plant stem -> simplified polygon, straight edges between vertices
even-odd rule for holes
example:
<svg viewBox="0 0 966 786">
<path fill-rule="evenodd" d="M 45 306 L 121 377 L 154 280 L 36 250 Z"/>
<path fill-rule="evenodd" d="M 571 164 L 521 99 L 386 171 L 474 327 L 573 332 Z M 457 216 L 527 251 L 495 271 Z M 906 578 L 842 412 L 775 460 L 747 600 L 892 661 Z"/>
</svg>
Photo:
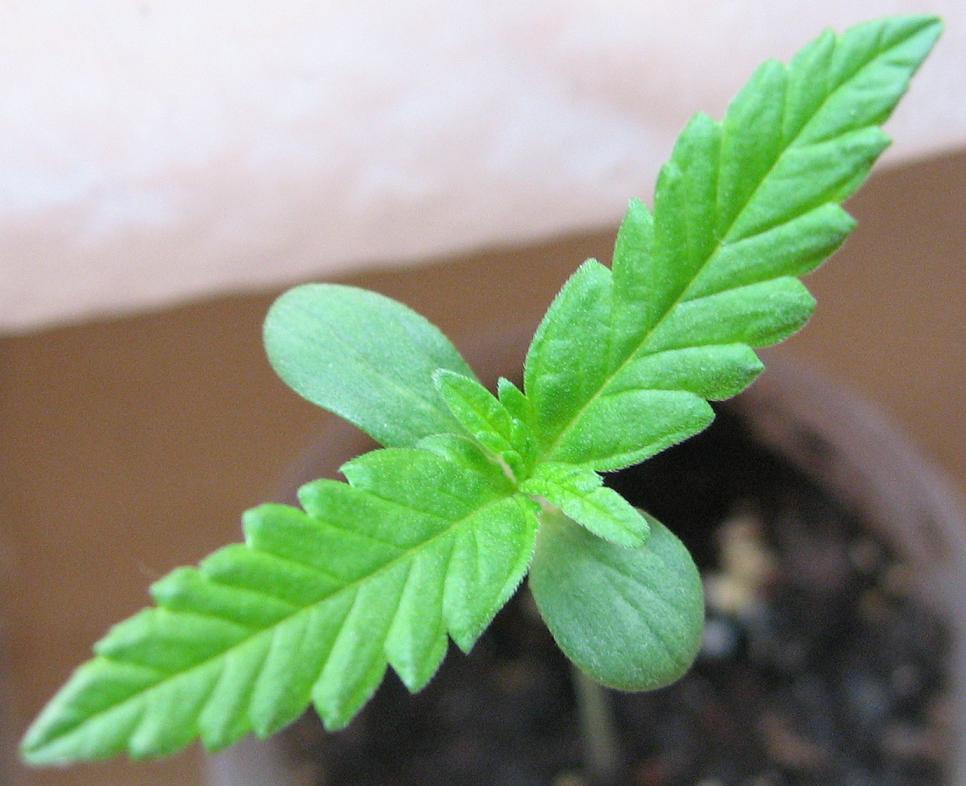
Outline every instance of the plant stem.
<svg viewBox="0 0 966 786">
<path fill-rule="evenodd" d="M 586 774 L 595 785 L 604 786 L 615 783 L 621 769 L 621 759 L 614 722 L 607 690 L 587 676 L 577 667 L 571 665 L 572 679 L 574 687 L 582 738 Z"/>
</svg>

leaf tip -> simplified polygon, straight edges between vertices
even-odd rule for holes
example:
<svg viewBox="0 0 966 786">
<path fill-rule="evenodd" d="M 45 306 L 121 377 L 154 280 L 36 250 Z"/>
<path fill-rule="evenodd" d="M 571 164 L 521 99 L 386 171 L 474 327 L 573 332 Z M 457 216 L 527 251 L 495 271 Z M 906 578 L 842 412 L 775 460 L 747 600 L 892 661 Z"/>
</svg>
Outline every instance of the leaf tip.
<svg viewBox="0 0 966 786">
<path fill-rule="evenodd" d="M 22 761 L 31 767 L 64 767 L 78 760 L 81 756 L 73 755 L 65 748 L 60 739 L 60 734 L 63 727 L 58 699 L 56 696 L 44 709 L 28 728 L 19 744 L 19 754 Z"/>
<path fill-rule="evenodd" d="M 44 750 L 45 739 L 40 726 L 41 719 L 37 719 L 27 730 L 19 744 L 19 752 L 21 760 L 25 763 L 32 766 L 41 766 L 56 763 L 49 760 Z"/>
</svg>

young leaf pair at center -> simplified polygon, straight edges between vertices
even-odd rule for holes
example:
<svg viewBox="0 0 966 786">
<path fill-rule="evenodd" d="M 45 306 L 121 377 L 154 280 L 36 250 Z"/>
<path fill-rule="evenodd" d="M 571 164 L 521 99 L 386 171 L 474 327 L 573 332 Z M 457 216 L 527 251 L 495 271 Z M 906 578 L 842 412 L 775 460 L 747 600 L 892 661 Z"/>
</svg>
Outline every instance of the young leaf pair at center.
<svg viewBox="0 0 966 786">
<path fill-rule="evenodd" d="M 535 441 L 527 423 L 519 417 L 514 416 L 504 404 L 477 381 L 452 371 L 441 369 L 434 373 L 434 382 L 451 413 L 474 439 L 495 458 L 504 464 L 521 491 L 561 510 L 568 517 L 594 534 L 619 546 L 636 547 L 643 544 L 650 530 L 645 518 L 616 492 L 603 486 L 602 477 L 590 467 L 534 459 Z M 501 396 L 515 402 L 523 401 L 522 394 L 507 379 L 500 379 L 498 387 Z M 525 416 L 526 410 L 518 407 L 518 413 Z"/>
</svg>

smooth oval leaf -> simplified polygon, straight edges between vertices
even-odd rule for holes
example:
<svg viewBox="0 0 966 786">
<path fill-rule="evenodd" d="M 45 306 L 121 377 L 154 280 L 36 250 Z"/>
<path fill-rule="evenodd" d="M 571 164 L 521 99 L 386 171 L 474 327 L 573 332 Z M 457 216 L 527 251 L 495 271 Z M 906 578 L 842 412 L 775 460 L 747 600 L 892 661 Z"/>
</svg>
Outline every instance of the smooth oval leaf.
<svg viewBox="0 0 966 786">
<path fill-rule="evenodd" d="M 605 686 L 630 691 L 652 690 L 672 683 L 686 672 L 698 652 L 703 628 L 704 606 L 701 578 L 685 546 L 665 527 L 647 514 L 651 536 L 638 548 L 620 547 L 593 535 L 560 513 L 543 515 L 529 581 L 529 585 L 542 616 L 561 650 L 581 669 Z"/>
<path fill-rule="evenodd" d="M 427 435 L 461 429 L 438 395 L 431 377 L 435 369 L 444 368 L 475 379 L 473 372 L 444 334 L 422 316 L 392 298 L 350 286 L 327 284 L 307 284 L 287 291 L 274 302 L 264 324 L 264 343 L 271 364 L 283 381 L 304 398 L 346 419 L 387 447 L 409 447 Z"/>
</svg>

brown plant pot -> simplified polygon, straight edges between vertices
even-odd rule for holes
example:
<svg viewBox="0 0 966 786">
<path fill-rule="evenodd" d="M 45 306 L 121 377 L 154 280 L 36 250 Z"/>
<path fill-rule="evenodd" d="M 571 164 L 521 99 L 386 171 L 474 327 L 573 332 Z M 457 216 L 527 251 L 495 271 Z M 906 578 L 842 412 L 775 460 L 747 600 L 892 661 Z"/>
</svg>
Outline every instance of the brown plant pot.
<svg viewBox="0 0 966 786">
<path fill-rule="evenodd" d="M 819 374 L 801 368 L 775 355 L 765 356 L 767 371 L 749 390 L 725 406 L 742 418 L 754 439 L 783 459 L 855 514 L 908 569 L 917 599 L 944 622 L 949 641 L 946 668 L 947 707 L 951 708 L 952 739 L 948 740 L 944 782 L 950 786 L 966 786 L 966 584 L 966 515 L 950 484 L 915 448 L 868 403 L 834 385 Z M 208 778 L 212 786 L 316 786 L 319 769 L 310 761 L 291 756 L 292 744 L 283 734 L 262 742 L 249 737 L 231 749 L 208 759 Z M 288 499 L 300 484 L 320 476 L 334 476 L 343 462 L 374 445 L 366 437 L 345 423 L 333 421 L 284 485 Z M 517 330 L 495 341 L 480 342 L 465 355 L 486 383 L 492 383 L 499 373 L 509 376 L 518 368 L 529 338 L 527 331 Z M 682 493 L 687 493 L 687 478 L 681 478 Z"/>
</svg>

